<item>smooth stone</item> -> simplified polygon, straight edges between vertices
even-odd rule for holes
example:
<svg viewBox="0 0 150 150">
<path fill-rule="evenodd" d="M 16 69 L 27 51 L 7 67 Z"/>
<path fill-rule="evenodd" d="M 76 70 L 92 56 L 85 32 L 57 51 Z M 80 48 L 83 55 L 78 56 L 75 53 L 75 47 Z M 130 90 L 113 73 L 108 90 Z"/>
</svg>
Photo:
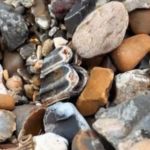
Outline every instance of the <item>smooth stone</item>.
<svg viewBox="0 0 150 150">
<path fill-rule="evenodd" d="M 0 3 L 0 32 L 1 32 L 3 39 L 4 37 L 4 42 L 9 50 L 13 51 L 14 50 L 24 43 L 25 41 L 28 37 L 28 28 L 24 19 L 21 15 L 16 12 L 12 6 L 5 4 L 1 2 Z"/>
<path fill-rule="evenodd" d="M 75 106 L 71 103 L 67 102 L 68 103 L 59 102 L 57 103 L 52 105 L 47 108 L 46 111 L 44 118 L 44 128 L 46 133 L 48 132 L 52 132 L 57 134 L 61 136 L 66 138 L 67 139 L 71 142 L 74 137 L 78 131 L 82 130 L 84 131 L 90 129 L 89 125 L 88 124 L 81 114 L 78 111 Z"/>
<path fill-rule="evenodd" d="M 128 38 L 124 40 L 120 46 L 115 50 L 112 52 L 111 56 L 117 68 L 122 72 L 128 71 L 134 69 L 146 55 L 150 50 L 150 36 L 146 34 L 139 34 Z"/>
<path fill-rule="evenodd" d="M 46 133 L 38 136 L 34 136 L 33 138 L 34 146 L 34 150 L 68 150 L 68 141 L 64 138 L 56 134 L 52 133 Z"/>
<path fill-rule="evenodd" d="M 142 10 L 136 10 L 130 13 L 129 18 L 130 26 L 132 30 L 135 34 L 142 34 L 140 33 L 150 34 L 150 9 L 142 9 L 144 10 L 140 9 Z"/>
<path fill-rule="evenodd" d="M 80 111 L 82 115 L 87 116 L 95 114 L 101 106 L 106 106 L 104 105 L 108 104 L 109 91 L 111 87 L 114 76 L 114 74 L 112 70 L 110 69 L 98 67 L 95 67 L 91 70 L 89 79 L 83 91 L 79 97 L 77 101 L 76 105 L 79 111 Z"/>
<path fill-rule="evenodd" d="M 97 8 L 88 15 L 81 23 L 77 28 L 73 36 L 72 42 L 74 47 L 79 55 L 84 58 L 91 58 L 95 56 L 105 54 L 110 52 L 119 46 L 123 40 L 126 30 L 128 26 L 128 15 L 127 11 L 122 3 L 118 2 L 111 2 Z"/>
<path fill-rule="evenodd" d="M 9 111 L 0 109 L 0 143 L 5 141 L 10 138 L 11 138 L 11 137 L 13 133 L 16 129 L 16 121 L 15 123 L 16 118 L 14 114 L 15 113 L 13 113 Z"/>
<path fill-rule="evenodd" d="M 43 56 L 47 56 L 53 49 L 53 41 L 50 39 L 48 39 L 44 41 L 42 47 L 42 54 Z"/>
<path fill-rule="evenodd" d="M 146 95 L 141 95 L 129 101 L 126 101 L 120 104 L 113 107 L 109 107 L 105 109 L 104 108 L 99 110 L 95 117 L 96 117 L 97 121 L 93 124 L 93 128 L 109 142 L 118 150 L 125 150 L 131 148 L 132 145 L 137 143 L 144 138 L 149 138 L 150 130 L 150 125 L 149 127 L 150 121 L 150 111 L 149 113 L 150 107 L 150 93 Z"/>
<path fill-rule="evenodd" d="M 13 110 L 15 107 L 15 102 L 12 96 L 4 94 L 0 94 L 0 109 L 11 110 Z"/>
<path fill-rule="evenodd" d="M 14 53 L 6 51 L 4 54 L 3 63 L 4 69 L 8 70 L 9 75 L 12 75 L 17 72 L 17 69 L 21 68 L 20 69 L 24 67 L 24 62 L 22 58 L 19 54 L 18 52 L 12 52 Z"/>
<path fill-rule="evenodd" d="M 92 130 L 87 130 L 89 131 L 79 131 L 75 136 L 72 143 L 72 149 L 70 150 L 104 150 L 104 148 L 102 144 L 97 136 Z"/>
<path fill-rule="evenodd" d="M 62 37 L 56 37 L 53 39 L 55 48 L 59 48 L 66 45 L 68 42 L 67 40 Z"/>
<path fill-rule="evenodd" d="M 117 104 L 121 103 L 125 101 L 131 100 L 137 96 L 141 93 L 147 93 L 145 92 L 149 91 L 150 83 L 150 77 L 149 79 L 150 73 L 150 69 L 143 69 L 145 70 L 135 69 L 137 70 L 133 70 L 123 73 L 119 74 L 115 76 L 115 84 L 116 90 L 115 94 L 114 103 Z"/>
</svg>

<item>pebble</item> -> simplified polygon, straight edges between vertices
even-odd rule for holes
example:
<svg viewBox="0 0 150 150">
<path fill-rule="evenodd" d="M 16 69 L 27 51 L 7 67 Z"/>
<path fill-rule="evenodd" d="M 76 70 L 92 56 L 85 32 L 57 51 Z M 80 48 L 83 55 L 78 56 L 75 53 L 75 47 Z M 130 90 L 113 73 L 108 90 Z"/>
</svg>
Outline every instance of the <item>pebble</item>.
<svg viewBox="0 0 150 150">
<path fill-rule="evenodd" d="M 124 40 L 120 46 L 114 51 L 112 53 L 112 58 L 117 68 L 122 72 L 128 71 L 134 69 L 144 57 L 149 51 L 150 49 L 150 36 L 145 34 L 139 34 L 128 38 Z"/>
<path fill-rule="evenodd" d="M 73 36 L 72 42 L 74 47 L 79 55 L 84 58 L 91 58 L 95 56 L 105 54 L 113 50 L 118 47 L 121 43 L 124 37 L 126 30 L 128 26 L 128 14 L 123 4 L 119 2 L 111 2 L 97 8 L 88 15 L 81 23 L 77 28 Z"/>
<path fill-rule="evenodd" d="M 16 121 L 15 123 L 16 118 L 14 114 L 14 113 L 11 112 L 6 110 L 0 109 L 0 143 L 1 143 L 7 140 L 7 139 L 11 138 L 11 137 L 13 133 L 16 129 Z"/>
<path fill-rule="evenodd" d="M 66 45 L 68 42 L 67 40 L 62 37 L 57 37 L 53 39 L 55 48 L 59 48 Z"/>
<path fill-rule="evenodd" d="M 86 86 L 85 87 L 83 91 L 79 97 L 76 104 L 78 109 L 81 113 L 82 115 L 87 116 L 95 114 L 98 109 L 102 106 L 104 106 L 107 104 L 108 104 L 109 91 L 111 87 L 114 76 L 114 74 L 112 70 L 110 69 L 98 67 L 95 67 L 91 70 L 89 79 Z"/>
<path fill-rule="evenodd" d="M 27 97 L 31 99 L 32 99 L 34 92 L 35 91 L 32 84 L 25 84 L 24 86 L 24 90 Z"/>
<path fill-rule="evenodd" d="M 75 106 L 71 103 L 67 102 L 66 103 L 60 102 L 57 103 L 52 105 L 47 108 L 46 111 L 44 118 L 44 129 L 46 133 L 48 132 L 52 132 L 64 137 L 70 141 L 71 142 L 76 133 L 81 130 L 85 131 L 86 130 L 90 129 L 90 128 L 86 121 L 78 111 Z"/>
<path fill-rule="evenodd" d="M 76 134 L 73 140 L 72 145 L 72 149 L 70 150 L 104 150 L 104 148 L 98 137 L 92 130 L 87 130 L 89 131 L 81 131 Z"/>
<path fill-rule="evenodd" d="M 48 39 L 44 41 L 42 47 L 42 54 L 43 56 L 47 56 L 53 49 L 53 41 L 50 39 Z"/>
<path fill-rule="evenodd" d="M 59 29 L 58 27 L 54 26 L 55 27 L 51 28 L 48 34 L 50 37 L 53 37 Z"/>
<path fill-rule="evenodd" d="M 22 58 L 19 54 L 18 52 L 12 52 L 14 53 L 6 51 L 4 54 L 3 63 L 3 65 L 4 69 L 8 70 L 9 75 L 11 76 L 17 72 L 17 69 L 25 67 L 24 66 L 24 62 Z"/>
<path fill-rule="evenodd" d="M 68 150 L 68 141 L 64 138 L 56 134 L 52 133 L 48 132 L 50 133 L 46 133 L 38 136 L 34 136 L 33 138 L 34 146 L 34 150 Z"/>
<path fill-rule="evenodd" d="M 0 31 L 4 39 L 5 43 L 9 50 L 13 51 L 14 50 L 24 43 L 25 41 L 28 37 L 28 28 L 23 17 L 19 14 L 16 12 L 15 12 L 14 8 L 9 5 L 5 4 L 1 2 L 0 3 Z"/>
<path fill-rule="evenodd" d="M 144 9 L 140 10 L 136 10 L 132 12 L 131 12 L 129 16 L 130 16 L 129 23 L 130 21 L 130 26 L 132 30 L 135 34 L 142 34 L 140 33 L 150 34 L 150 16 L 149 18 L 150 14 L 150 9 Z"/>
<path fill-rule="evenodd" d="M 141 95 L 130 101 L 126 101 L 116 106 L 104 109 L 104 108 L 99 110 L 95 117 L 97 119 L 93 125 L 93 128 L 109 142 L 118 150 L 123 150 L 130 149 L 132 145 L 138 143 L 139 140 L 145 138 L 149 135 L 150 131 L 150 125 L 149 127 L 150 121 L 150 112 L 149 114 L 150 106 L 150 93 L 146 95 Z"/>
<path fill-rule="evenodd" d="M 149 77 L 150 73 L 150 69 L 143 69 L 145 70 L 135 69 L 137 70 L 133 70 L 123 73 L 119 74 L 115 76 L 115 85 L 116 89 L 114 101 L 115 104 L 118 104 L 128 100 L 131 100 L 137 96 L 142 93 L 147 93 L 145 92 L 149 91 L 150 83 L 150 79 Z"/>
</svg>

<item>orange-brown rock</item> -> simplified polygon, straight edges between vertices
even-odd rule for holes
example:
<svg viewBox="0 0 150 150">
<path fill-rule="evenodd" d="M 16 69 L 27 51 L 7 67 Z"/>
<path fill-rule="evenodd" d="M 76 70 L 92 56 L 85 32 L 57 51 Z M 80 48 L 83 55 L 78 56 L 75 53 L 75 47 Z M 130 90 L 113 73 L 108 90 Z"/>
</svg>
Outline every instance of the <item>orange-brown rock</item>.
<svg viewBox="0 0 150 150">
<path fill-rule="evenodd" d="M 93 115 L 98 110 L 100 106 L 103 106 L 107 104 L 108 102 L 109 90 L 111 87 L 114 75 L 113 71 L 110 69 L 98 67 L 95 67 L 91 70 L 90 77 L 85 88 L 79 97 L 79 98 L 77 101 L 77 107 L 81 113 L 85 116 Z"/>
<path fill-rule="evenodd" d="M 10 96 L 6 94 L 0 94 L 0 109 L 13 110 L 15 107 L 15 102 L 12 96 Z"/>
<path fill-rule="evenodd" d="M 134 69 L 143 58 L 150 50 L 150 36 L 146 34 L 139 34 L 126 39 L 123 42 L 116 50 L 112 52 L 112 58 L 118 69 L 122 72 L 128 71 Z"/>
</svg>

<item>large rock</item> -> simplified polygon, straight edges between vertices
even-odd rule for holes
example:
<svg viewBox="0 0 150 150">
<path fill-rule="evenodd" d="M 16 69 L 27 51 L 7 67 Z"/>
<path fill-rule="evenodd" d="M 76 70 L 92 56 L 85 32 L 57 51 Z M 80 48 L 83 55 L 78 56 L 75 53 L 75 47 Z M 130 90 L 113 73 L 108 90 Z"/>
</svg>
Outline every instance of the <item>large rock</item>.
<svg viewBox="0 0 150 150">
<path fill-rule="evenodd" d="M 149 138 L 150 132 L 150 125 L 149 127 L 150 121 L 150 94 L 149 94 L 145 96 L 143 95 L 139 96 L 134 99 L 130 101 L 126 101 L 123 103 L 116 106 L 105 109 L 100 109 L 98 113 L 96 115 L 96 121 L 93 125 L 94 129 L 101 135 L 106 138 L 109 142 L 113 144 L 114 147 L 118 150 L 125 150 L 129 149 L 134 145 L 146 138 Z"/>
<path fill-rule="evenodd" d="M 44 119 L 44 128 L 46 132 L 52 132 L 57 134 L 61 136 L 66 138 L 67 139 L 71 142 L 76 133 L 81 130 L 85 131 L 86 130 L 90 129 L 90 128 L 86 121 L 82 116 L 77 110 L 73 104 L 71 103 L 65 103 L 59 102 L 55 104 L 48 107 L 45 114 Z"/>
<path fill-rule="evenodd" d="M 144 33 L 146 34 L 150 34 L 150 9 L 144 9 L 140 10 L 136 10 L 130 13 L 130 24 L 132 31 L 136 34 Z"/>
<path fill-rule="evenodd" d="M 9 49 L 10 50 L 14 50 L 20 46 L 20 45 L 24 43 L 28 36 L 28 28 L 25 22 L 25 21 L 21 15 L 16 12 L 15 12 L 14 8 L 9 5 L 5 4 L 1 2 L 0 3 L 0 31 L 4 39 L 5 44 L 6 44 Z"/>
<path fill-rule="evenodd" d="M 141 93 L 145 93 L 145 94 L 149 91 L 150 83 L 150 69 L 146 69 L 142 70 L 139 69 L 130 71 L 120 74 L 116 75 L 115 79 L 116 93 L 114 101 L 115 105 L 116 104 L 122 103 L 123 101 L 127 101 L 132 99 L 139 95 Z"/>
<path fill-rule="evenodd" d="M 140 35 L 136 35 L 129 38 L 125 39 L 122 43 L 117 49 L 112 52 L 112 58 L 117 68 L 122 72 L 128 71 L 134 69 L 138 64 L 150 50 L 150 36 L 146 34 L 138 34 Z"/>
<path fill-rule="evenodd" d="M 90 58 L 99 55 L 105 54 L 109 52 L 118 47 L 121 43 L 124 37 L 128 24 L 128 14 L 123 4 L 119 2 L 111 2 L 106 4 L 101 7 L 99 7 L 90 13 L 81 23 L 77 28 L 73 36 L 73 45 L 74 47 L 77 51 L 80 56 L 84 58 Z"/>
<path fill-rule="evenodd" d="M 108 103 L 109 91 L 111 87 L 114 75 L 113 71 L 110 69 L 98 67 L 95 67 L 91 70 L 90 77 L 87 84 L 85 88 L 79 97 L 77 101 L 77 107 L 80 112 L 85 116 L 87 116 L 95 114 L 98 109 L 102 106 L 106 105 Z"/>
</svg>

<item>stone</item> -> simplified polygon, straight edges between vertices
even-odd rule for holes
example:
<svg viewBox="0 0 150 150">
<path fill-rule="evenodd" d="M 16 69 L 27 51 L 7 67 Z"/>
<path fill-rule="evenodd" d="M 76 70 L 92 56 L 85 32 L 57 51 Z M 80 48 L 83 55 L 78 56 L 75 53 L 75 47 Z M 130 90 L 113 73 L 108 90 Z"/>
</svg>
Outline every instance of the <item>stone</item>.
<svg viewBox="0 0 150 150">
<path fill-rule="evenodd" d="M 0 109 L 0 143 L 1 143 L 5 141 L 10 138 L 11 138 L 11 137 L 13 133 L 16 129 L 16 124 L 15 120 L 16 118 L 14 114 L 14 113 L 11 112 L 6 110 Z"/>
<path fill-rule="evenodd" d="M 35 91 L 33 85 L 31 84 L 25 84 L 24 86 L 24 90 L 27 97 L 31 99 L 32 99 L 34 92 Z"/>
<path fill-rule="evenodd" d="M 150 77 L 149 79 L 150 74 L 150 70 L 148 69 L 141 70 L 139 69 L 135 69 L 137 70 L 133 70 L 123 73 L 119 74 L 115 76 L 115 84 L 116 90 L 115 94 L 114 103 L 117 104 L 122 103 L 122 102 L 130 100 L 134 98 L 140 94 L 149 91 L 150 83 Z"/>
<path fill-rule="evenodd" d="M 56 134 L 52 133 L 46 133 L 38 136 L 34 136 L 33 138 L 34 146 L 34 150 L 68 150 L 68 141 L 64 138 Z"/>
<path fill-rule="evenodd" d="M 144 9 L 140 10 L 136 10 L 130 13 L 129 18 L 130 26 L 132 30 L 135 34 L 142 34 L 140 33 L 150 34 L 150 16 L 149 18 L 150 14 L 150 9 Z"/>
<path fill-rule="evenodd" d="M 146 55 L 150 50 L 150 36 L 145 34 L 140 34 L 133 36 L 124 40 L 120 46 L 115 50 L 113 51 L 111 55 L 114 62 L 117 68 L 122 72 L 128 71 L 134 69 Z"/>
<path fill-rule="evenodd" d="M 46 110 L 46 112 L 44 118 L 44 129 L 46 133 L 48 132 L 52 132 L 66 138 L 67 139 L 71 142 L 76 133 L 81 130 L 85 131 L 86 130 L 90 129 L 90 128 L 86 121 L 83 117 L 77 110 L 75 106 L 72 103 L 66 102 L 67 103 L 59 102 L 49 106 Z"/>
<path fill-rule="evenodd" d="M 67 40 L 62 37 L 57 37 L 53 39 L 55 48 L 59 48 L 66 45 L 68 42 Z"/>
<path fill-rule="evenodd" d="M 119 2 L 111 2 L 97 8 L 88 15 L 81 23 L 77 28 L 73 36 L 72 42 L 73 46 L 76 50 L 79 55 L 84 58 L 91 58 L 95 56 L 104 54 L 108 53 L 118 47 L 121 43 L 124 37 L 126 30 L 128 26 L 128 14 L 123 4 Z M 111 26 L 110 24 L 111 21 Z"/>
<path fill-rule="evenodd" d="M 51 28 L 48 34 L 50 37 L 53 37 L 59 29 L 58 27 L 54 26 L 55 27 Z"/>
<path fill-rule="evenodd" d="M 35 2 L 34 6 L 31 7 L 31 11 L 35 18 L 35 21 L 38 26 L 42 29 L 47 30 L 50 26 L 50 16 L 48 11 L 48 7 L 46 5 L 44 0 L 35 0 Z"/>
<path fill-rule="evenodd" d="M 142 60 L 139 65 L 138 68 L 139 69 L 146 69 L 150 67 L 150 54 L 148 53 Z"/>
<path fill-rule="evenodd" d="M 105 109 L 100 109 L 96 115 L 96 122 L 93 124 L 93 128 L 109 142 L 118 150 L 124 150 L 129 149 L 135 144 L 136 144 L 146 138 L 149 138 L 150 132 L 150 125 L 149 127 L 150 121 L 150 112 L 149 114 L 150 106 L 150 93 L 146 95 L 141 95 L 129 101 L 126 101 L 120 104 L 113 107 L 109 107 Z"/>
<path fill-rule="evenodd" d="M 79 131 L 75 136 L 72 143 L 72 150 L 86 150 L 84 149 L 89 150 L 104 150 L 104 148 L 98 137 L 92 130 L 87 130 L 89 131 Z"/>
<path fill-rule="evenodd" d="M 43 56 L 47 56 L 53 49 L 53 41 L 50 39 L 48 39 L 44 41 L 42 47 L 42 54 Z"/>
<path fill-rule="evenodd" d="M 22 58 L 19 54 L 18 52 L 12 52 L 14 53 L 6 51 L 4 54 L 3 63 L 4 69 L 8 70 L 9 75 L 11 76 L 17 72 L 17 69 L 21 68 L 20 69 L 24 67 L 24 62 Z"/>
<path fill-rule="evenodd" d="M 3 39 L 4 37 L 4 42 L 8 49 L 12 51 L 14 50 L 23 44 L 28 37 L 28 28 L 23 17 L 15 11 L 13 7 L 4 3 L 0 2 L 0 31 L 2 35 Z"/>
<path fill-rule="evenodd" d="M 89 79 L 86 86 L 85 87 L 83 91 L 79 97 L 76 104 L 78 109 L 81 113 L 82 115 L 87 116 L 95 114 L 98 109 L 102 106 L 104 106 L 107 104 L 108 104 L 109 91 L 111 87 L 114 76 L 114 74 L 112 70 L 110 69 L 98 67 L 95 67 L 91 70 Z"/>
<path fill-rule="evenodd" d="M 13 110 L 15 107 L 15 102 L 12 96 L 4 94 L 0 94 L 0 109 L 11 110 Z"/>
</svg>

